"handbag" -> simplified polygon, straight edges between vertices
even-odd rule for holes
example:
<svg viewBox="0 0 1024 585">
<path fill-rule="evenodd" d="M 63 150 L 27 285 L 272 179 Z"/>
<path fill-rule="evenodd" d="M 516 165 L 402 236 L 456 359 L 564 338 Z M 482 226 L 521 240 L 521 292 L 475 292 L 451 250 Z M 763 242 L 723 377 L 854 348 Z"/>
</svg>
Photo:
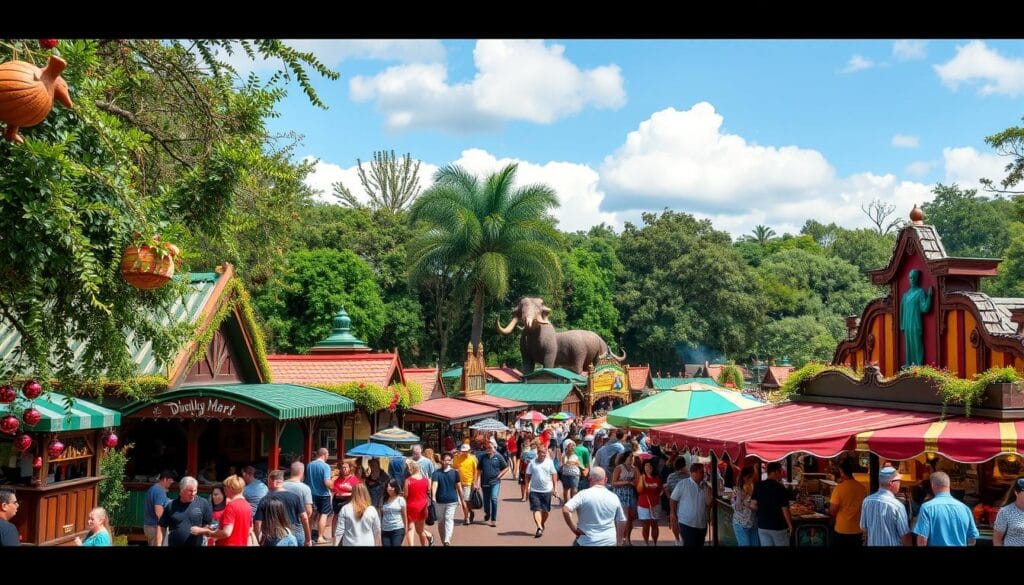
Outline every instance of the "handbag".
<svg viewBox="0 0 1024 585">
<path fill-rule="evenodd" d="M 432 500 L 428 499 L 428 503 L 426 525 L 432 526 L 436 524 L 437 521 L 436 508 Z"/>
<path fill-rule="evenodd" d="M 473 487 L 471 491 L 470 500 L 470 509 L 482 509 L 484 506 L 482 491 L 480 488 Z"/>
</svg>

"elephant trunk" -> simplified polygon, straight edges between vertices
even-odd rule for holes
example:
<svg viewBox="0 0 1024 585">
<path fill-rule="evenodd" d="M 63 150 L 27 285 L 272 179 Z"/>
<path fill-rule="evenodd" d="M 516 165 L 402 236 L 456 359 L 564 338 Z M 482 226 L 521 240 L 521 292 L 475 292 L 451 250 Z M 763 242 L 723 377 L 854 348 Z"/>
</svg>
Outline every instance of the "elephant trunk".
<svg viewBox="0 0 1024 585">
<path fill-rule="evenodd" d="M 507 326 L 502 327 L 499 320 L 496 321 L 497 328 L 498 332 L 503 335 L 507 335 L 513 332 L 514 329 L 518 322 L 518 318 L 514 316 Z"/>
</svg>

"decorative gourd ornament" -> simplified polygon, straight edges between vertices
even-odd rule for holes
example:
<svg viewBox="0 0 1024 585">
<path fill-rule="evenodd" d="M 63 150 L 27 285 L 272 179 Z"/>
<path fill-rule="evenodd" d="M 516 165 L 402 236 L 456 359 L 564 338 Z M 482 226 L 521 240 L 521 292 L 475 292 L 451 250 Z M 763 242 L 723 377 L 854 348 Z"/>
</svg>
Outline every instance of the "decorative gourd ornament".
<svg viewBox="0 0 1024 585">
<path fill-rule="evenodd" d="M 66 62 L 61 58 L 51 55 L 45 69 L 41 69 L 30 63 L 19 61 L 12 61 L 0 64 L 0 120 L 6 123 L 7 127 L 4 133 L 4 138 L 17 143 L 23 143 L 23 139 L 18 133 L 19 128 L 33 126 L 44 120 L 52 108 L 54 98 L 66 107 L 73 108 L 67 84 L 60 76 L 66 66 Z"/>
</svg>

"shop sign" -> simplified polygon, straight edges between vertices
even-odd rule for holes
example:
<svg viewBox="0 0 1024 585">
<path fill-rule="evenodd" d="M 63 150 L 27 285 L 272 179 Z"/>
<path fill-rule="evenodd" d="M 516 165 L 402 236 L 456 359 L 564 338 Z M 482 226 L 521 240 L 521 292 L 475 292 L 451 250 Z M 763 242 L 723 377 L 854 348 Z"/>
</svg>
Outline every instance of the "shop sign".
<svg viewBox="0 0 1024 585">
<path fill-rule="evenodd" d="M 133 418 L 193 419 L 228 419 L 251 418 L 270 418 L 266 414 L 249 406 L 219 397 L 192 397 L 166 401 L 146 407 L 132 414 Z"/>
</svg>

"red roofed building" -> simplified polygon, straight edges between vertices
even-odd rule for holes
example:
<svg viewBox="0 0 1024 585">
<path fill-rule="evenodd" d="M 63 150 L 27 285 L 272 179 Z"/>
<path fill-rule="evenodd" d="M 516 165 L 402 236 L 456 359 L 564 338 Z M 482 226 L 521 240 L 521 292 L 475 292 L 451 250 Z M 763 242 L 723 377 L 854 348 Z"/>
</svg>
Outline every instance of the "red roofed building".
<svg viewBox="0 0 1024 585">
<path fill-rule="evenodd" d="M 522 374 L 519 370 L 505 366 L 500 367 L 489 367 L 485 369 L 486 374 L 492 381 L 502 383 L 517 383 L 522 381 Z"/>
<path fill-rule="evenodd" d="M 629 386 L 633 394 L 640 394 L 647 390 L 654 389 L 649 366 L 627 366 L 626 369 L 629 380 Z"/>
<path fill-rule="evenodd" d="M 423 400 L 426 401 L 446 397 L 444 385 L 438 368 L 404 368 L 403 373 L 406 380 L 415 382 L 420 385 L 423 391 Z"/>
<path fill-rule="evenodd" d="M 770 366 L 765 374 L 761 384 L 763 390 L 777 390 L 795 369 L 793 366 Z"/>
</svg>

